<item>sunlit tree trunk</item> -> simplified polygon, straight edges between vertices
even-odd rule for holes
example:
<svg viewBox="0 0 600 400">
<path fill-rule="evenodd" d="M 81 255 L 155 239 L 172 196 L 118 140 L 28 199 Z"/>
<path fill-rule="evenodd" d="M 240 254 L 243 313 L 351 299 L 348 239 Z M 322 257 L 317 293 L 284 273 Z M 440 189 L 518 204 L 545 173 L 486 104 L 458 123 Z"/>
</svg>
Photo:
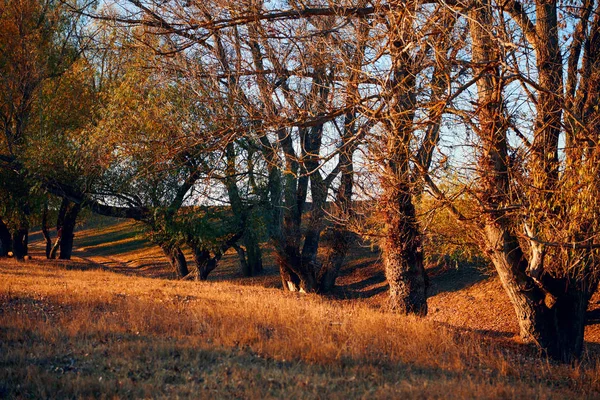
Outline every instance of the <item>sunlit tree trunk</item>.
<svg viewBox="0 0 600 400">
<path fill-rule="evenodd" d="M 390 51 L 392 58 L 392 98 L 388 120 L 386 124 L 388 133 L 387 137 L 385 166 L 380 181 L 383 192 L 380 200 L 385 228 L 382 244 L 383 258 L 387 280 L 390 287 L 390 308 L 396 312 L 423 315 L 427 313 L 427 278 L 423 263 L 423 252 L 419 228 L 415 213 L 411 183 L 410 157 L 412 152 L 411 143 L 416 102 L 416 81 L 414 61 L 409 51 L 407 39 L 412 28 L 412 9 L 406 13 L 394 14 L 390 21 L 391 35 Z"/>
<path fill-rule="evenodd" d="M 483 220 L 484 249 L 491 258 L 503 286 L 514 307 L 523 340 L 535 343 L 551 357 L 568 363 L 579 357 L 583 348 L 585 317 L 588 302 L 598 283 L 589 271 L 584 269 L 572 276 L 569 271 L 577 271 L 570 265 L 560 265 L 562 276 L 554 277 L 545 273 L 543 265 L 544 253 L 543 247 L 532 239 L 529 257 L 524 251 L 515 233 L 522 230 L 522 222 L 504 208 L 511 203 L 510 164 L 507 148 L 507 125 L 502 95 L 503 85 L 498 64 L 500 57 L 490 29 L 492 25 L 492 12 L 489 0 L 480 0 L 469 14 L 475 72 L 482 76 L 477 83 L 478 95 L 479 134 L 482 141 L 479 169 L 481 178 L 481 198 L 487 211 Z M 527 202 L 547 211 L 542 217 L 535 215 L 537 224 L 549 224 L 559 209 L 552 206 L 557 189 L 558 171 L 558 141 L 561 128 L 562 63 L 558 41 L 556 2 L 537 2 L 536 7 L 537 17 L 534 40 L 540 84 L 547 90 L 539 92 L 530 167 L 533 184 Z M 585 255 L 588 250 L 582 249 L 577 252 L 583 259 L 582 266 L 594 261 Z M 534 229 L 526 225 L 527 235 L 536 235 Z"/>
</svg>

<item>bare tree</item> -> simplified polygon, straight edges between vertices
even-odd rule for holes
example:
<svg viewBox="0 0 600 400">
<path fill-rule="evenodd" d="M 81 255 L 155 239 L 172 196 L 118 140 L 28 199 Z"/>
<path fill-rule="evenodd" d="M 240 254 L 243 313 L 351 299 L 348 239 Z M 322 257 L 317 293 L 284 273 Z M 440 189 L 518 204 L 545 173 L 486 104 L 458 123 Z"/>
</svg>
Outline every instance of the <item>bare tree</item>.
<svg viewBox="0 0 600 400">
<path fill-rule="evenodd" d="M 497 4 L 487 0 L 475 3 L 464 16 L 469 22 L 472 52 L 471 69 L 477 84 L 477 94 L 474 108 L 452 109 L 455 114 L 462 115 L 479 140 L 474 147 L 476 177 L 464 190 L 472 194 L 480 206 L 478 220 L 467 219 L 451 206 L 452 213 L 474 232 L 479 232 L 479 245 L 491 259 L 516 312 L 523 339 L 534 342 L 555 359 L 569 361 L 581 356 L 587 304 L 598 283 L 596 239 L 597 185 L 593 166 L 597 151 L 595 113 L 574 98 L 587 98 L 587 92 L 595 93 L 597 83 L 592 76 L 596 59 L 594 51 L 598 35 L 598 16 L 591 11 L 597 6 L 591 1 L 566 10 L 570 15 L 568 24 L 560 23 L 558 2 L 536 2 L 528 12 L 520 2 L 513 1 Z M 434 191 L 443 202 L 451 203 L 431 181 Z M 533 113 L 531 126 L 518 113 Z M 564 149 L 559 148 L 562 136 L 568 144 Z M 560 26 L 573 25 L 574 30 L 564 31 Z M 566 70 L 567 89 L 563 85 L 563 75 Z M 563 53 L 568 53 L 568 62 L 563 61 Z"/>
</svg>

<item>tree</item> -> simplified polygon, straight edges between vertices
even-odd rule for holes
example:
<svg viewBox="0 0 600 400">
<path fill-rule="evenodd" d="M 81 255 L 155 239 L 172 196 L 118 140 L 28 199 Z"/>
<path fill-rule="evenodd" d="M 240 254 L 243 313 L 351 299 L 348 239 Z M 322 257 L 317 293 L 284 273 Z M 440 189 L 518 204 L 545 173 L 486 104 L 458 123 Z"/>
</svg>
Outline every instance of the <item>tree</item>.
<svg viewBox="0 0 600 400">
<path fill-rule="evenodd" d="M 12 217 L 5 224 L 12 232 L 12 248 L 16 258 L 22 260 L 27 254 L 27 241 L 30 219 L 42 203 L 35 195 L 41 193 L 36 187 L 36 180 L 27 167 L 27 154 L 38 144 L 33 136 L 35 129 L 32 122 L 41 110 L 40 98 L 43 86 L 48 82 L 61 76 L 71 65 L 76 56 L 71 35 L 77 23 L 76 19 L 69 19 L 61 3 L 50 0 L 42 2 L 34 1 L 14 1 L 4 2 L 0 7 L 0 126 L 2 133 L 0 140 L 0 165 L 4 175 L 2 192 L 6 195 L 2 197 L 3 215 Z"/>
<path fill-rule="evenodd" d="M 453 109 L 455 113 L 463 116 L 476 134 L 478 142 L 473 148 L 476 159 L 476 176 L 467 177 L 472 181 L 465 189 L 479 204 L 479 219 L 466 219 L 431 181 L 436 194 L 469 229 L 479 233 L 479 245 L 492 261 L 515 310 L 524 340 L 533 342 L 555 359 L 568 362 L 579 357 L 582 351 L 586 309 L 590 297 L 598 286 L 597 245 L 598 186 L 594 174 L 598 149 L 597 140 L 596 112 L 588 101 L 588 93 L 597 94 L 597 49 L 599 33 L 598 5 L 588 1 L 563 11 L 569 16 L 563 24 L 558 17 L 560 8 L 557 1 L 538 2 L 527 12 L 519 1 L 497 4 L 486 0 L 475 3 L 467 15 L 471 36 L 472 58 L 471 69 L 478 88 L 474 108 Z M 568 145 L 562 150 L 559 145 L 562 136 Z M 523 103 L 530 105 L 530 110 L 524 109 Z M 515 82 L 523 89 L 515 90 Z M 563 86 L 565 70 L 567 85 Z M 566 64 L 562 53 L 568 55 Z"/>
</svg>

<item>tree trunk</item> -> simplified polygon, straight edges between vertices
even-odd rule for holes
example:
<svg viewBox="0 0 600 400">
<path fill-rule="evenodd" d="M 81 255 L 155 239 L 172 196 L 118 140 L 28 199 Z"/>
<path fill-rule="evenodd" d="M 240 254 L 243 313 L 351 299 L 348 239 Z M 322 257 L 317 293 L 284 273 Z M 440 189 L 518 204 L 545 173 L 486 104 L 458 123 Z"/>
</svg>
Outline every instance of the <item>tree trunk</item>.
<svg viewBox="0 0 600 400">
<path fill-rule="evenodd" d="M 350 219 L 352 215 L 352 197 L 354 184 L 353 155 L 356 145 L 347 143 L 356 135 L 354 127 L 356 117 L 354 111 L 345 115 L 345 128 L 343 138 L 343 147 L 345 150 L 340 152 L 339 156 L 339 160 L 341 171 L 341 176 L 340 183 L 336 197 L 335 204 L 341 215 L 342 222 Z M 320 292 L 325 293 L 330 292 L 335 286 L 335 282 L 338 276 L 353 238 L 353 234 L 347 230 L 343 224 L 336 223 L 333 229 L 333 239 L 329 255 L 323 264 L 319 273 L 318 279 Z"/>
<path fill-rule="evenodd" d="M 243 240 L 245 245 L 245 267 L 242 263 L 242 274 L 247 277 L 259 275 L 263 270 L 262 257 L 260 245 L 258 242 L 257 238 L 252 226 L 248 227 L 248 228 Z"/>
<path fill-rule="evenodd" d="M 57 217 L 56 230 L 57 228 L 57 236 L 54 244 L 51 249 L 49 259 L 55 259 L 61 244 L 62 239 L 63 229 L 64 222 L 70 201 L 63 197 L 61 204 Z"/>
<path fill-rule="evenodd" d="M 590 297 L 596 290 L 598 282 L 590 277 L 570 277 L 558 279 L 543 275 L 538 282 L 527 274 L 528 265 L 517 239 L 506 230 L 490 224 L 485 228 L 490 248 L 495 249 L 489 252 L 502 284 L 514 307 L 520 329 L 520 336 L 526 342 L 534 343 L 550 357 L 560 362 L 572 362 L 582 355 L 586 312 Z"/>
<path fill-rule="evenodd" d="M 579 357 L 582 351 L 586 309 L 593 286 L 589 278 L 576 277 L 557 279 L 543 274 L 543 269 L 534 274 L 541 266 L 540 255 L 532 247 L 532 258 L 528 261 L 514 232 L 522 230 L 521 222 L 503 208 L 512 201 L 505 115 L 503 108 L 503 83 L 497 61 L 500 57 L 488 27 L 493 25 L 491 6 L 489 0 L 479 0 L 470 11 L 470 27 L 473 50 L 473 61 L 478 65 L 474 72 L 485 73 L 477 82 L 478 99 L 479 133 L 482 151 L 479 160 L 479 169 L 481 189 L 480 198 L 484 199 L 486 212 L 483 227 L 484 244 L 483 248 L 492 260 L 501 282 L 514 307 L 523 341 L 535 343 L 551 357 L 562 362 L 569 362 Z M 540 85 L 548 90 L 539 93 L 532 151 L 534 160 L 532 173 L 535 187 L 540 193 L 533 193 L 541 199 L 543 205 L 551 195 L 558 175 L 557 150 L 562 106 L 556 101 L 562 90 L 562 63 L 556 35 L 556 3 L 551 1 L 545 4 L 536 3 L 538 41 L 536 48 Z M 541 201 L 530 196 L 529 202 Z"/>
<path fill-rule="evenodd" d="M 324 293 L 330 292 L 335 286 L 336 279 L 343 264 L 352 239 L 352 234 L 339 227 L 334 229 L 333 236 L 333 241 L 330 254 L 319 271 L 319 292 Z"/>
<path fill-rule="evenodd" d="M 290 256 L 280 251 L 278 251 L 277 255 L 278 259 L 278 263 L 280 271 L 280 275 L 282 280 L 283 289 L 294 292 L 306 291 L 301 288 L 301 281 L 297 274 L 294 271 L 300 263 L 300 256 Z"/>
<path fill-rule="evenodd" d="M 198 279 L 203 280 L 207 280 L 210 273 L 217 267 L 217 263 L 220 258 L 219 256 L 211 257 L 210 252 L 205 250 L 194 250 L 194 257 L 198 270 Z"/>
<path fill-rule="evenodd" d="M 392 26 L 390 51 L 392 58 L 393 77 L 392 82 L 393 95 L 390 104 L 389 116 L 386 122 L 388 133 L 386 147 L 386 165 L 380 180 L 383 193 L 380 201 L 386 230 L 382 246 L 386 277 L 389 284 L 390 308 L 401 313 L 423 315 L 427 315 L 427 278 L 423 263 L 423 252 L 419 230 L 412 198 L 413 190 L 410 165 L 410 159 L 413 152 L 411 142 L 414 136 L 414 120 L 416 105 L 416 93 L 415 62 L 407 44 L 414 27 L 412 18 L 406 18 L 393 14 L 390 21 Z"/>
<path fill-rule="evenodd" d="M 586 314 L 590 295 L 585 287 L 585 283 L 572 280 L 567 282 L 567 288 L 557 299 L 553 307 L 549 308 L 545 304 L 539 305 L 542 309 L 541 316 L 537 318 L 539 335 L 537 339 L 541 348 L 545 349 L 550 357 L 556 360 L 568 363 L 580 358 L 583 350 L 586 319 Z"/>
<path fill-rule="evenodd" d="M 179 246 L 173 245 L 161 244 L 160 246 L 177 276 L 179 278 L 187 276 L 189 272 L 186 259 L 184 254 Z"/>
<path fill-rule="evenodd" d="M 45 243 L 45 254 L 47 259 L 51 259 L 50 258 L 52 247 L 52 242 L 48 226 L 48 202 L 46 201 L 42 215 L 41 228 Z"/>
<path fill-rule="evenodd" d="M 10 231 L 7 226 L 1 218 L 0 221 L 0 257 L 6 257 L 11 250 L 12 252 L 12 237 Z"/>
<path fill-rule="evenodd" d="M 395 201 L 394 207 L 386 213 L 387 232 L 383 245 L 383 252 L 386 277 L 390 287 L 390 306 L 392 310 L 407 314 L 427 315 L 427 279 L 423 264 L 423 257 L 421 240 L 415 215 L 415 210 L 410 198 L 410 194 L 405 192 L 404 194 L 398 193 L 393 196 Z"/>
<path fill-rule="evenodd" d="M 23 261 L 28 253 L 28 228 L 24 227 L 20 227 L 20 228 L 13 232 L 12 239 L 14 257 L 19 261 Z"/>
<path fill-rule="evenodd" d="M 60 252 L 59 259 L 64 260 L 70 260 L 72 253 L 74 238 L 74 232 L 76 224 L 77 217 L 79 213 L 81 208 L 80 204 L 71 203 L 64 217 L 62 228 L 62 237 L 59 244 L 60 246 Z"/>
<path fill-rule="evenodd" d="M 236 244 L 233 245 L 233 246 L 237 253 L 240 261 L 240 269 L 243 275 L 244 276 L 248 277 L 252 276 L 248 264 L 246 255 L 246 251 L 240 246 Z"/>
<path fill-rule="evenodd" d="M 226 185 L 231 206 L 233 213 L 239 220 L 241 230 L 245 232 L 243 240 L 246 248 L 243 262 L 241 262 L 243 275 L 248 277 L 253 276 L 261 272 L 263 268 L 261 251 L 252 221 L 251 212 L 244 204 L 240 195 L 236 180 L 237 168 L 235 147 L 233 143 L 229 143 L 226 148 L 227 162 L 226 170 L 227 174 Z"/>
</svg>

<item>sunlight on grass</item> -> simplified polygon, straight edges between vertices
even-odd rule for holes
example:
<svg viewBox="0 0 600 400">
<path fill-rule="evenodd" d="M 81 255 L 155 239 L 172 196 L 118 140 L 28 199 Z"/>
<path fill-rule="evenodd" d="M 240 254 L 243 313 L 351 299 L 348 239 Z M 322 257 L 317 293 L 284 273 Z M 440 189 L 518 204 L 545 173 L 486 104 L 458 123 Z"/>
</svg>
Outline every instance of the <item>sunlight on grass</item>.
<svg viewBox="0 0 600 400">
<path fill-rule="evenodd" d="M 475 333 L 459 333 L 430 321 L 396 316 L 358 304 L 332 303 L 317 296 L 295 295 L 274 289 L 240 286 L 228 283 L 185 282 L 124 276 L 115 273 L 95 270 L 66 270 L 63 264 L 28 263 L 25 271 L 22 264 L 8 262 L 0 266 L 0 303 L 1 355 L 0 393 L 8 396 L 45 397 L 133 396 L 137 397 L 176 396 L 261 397 L 447 397 L 448 392 L 457 397 L 510 398 L 592 397 L 600 395 L 599 367 L 590 360 L 585 367 L 568 367 L 549 364 L 529 349 L 506 348 Z"/>
</svg>

